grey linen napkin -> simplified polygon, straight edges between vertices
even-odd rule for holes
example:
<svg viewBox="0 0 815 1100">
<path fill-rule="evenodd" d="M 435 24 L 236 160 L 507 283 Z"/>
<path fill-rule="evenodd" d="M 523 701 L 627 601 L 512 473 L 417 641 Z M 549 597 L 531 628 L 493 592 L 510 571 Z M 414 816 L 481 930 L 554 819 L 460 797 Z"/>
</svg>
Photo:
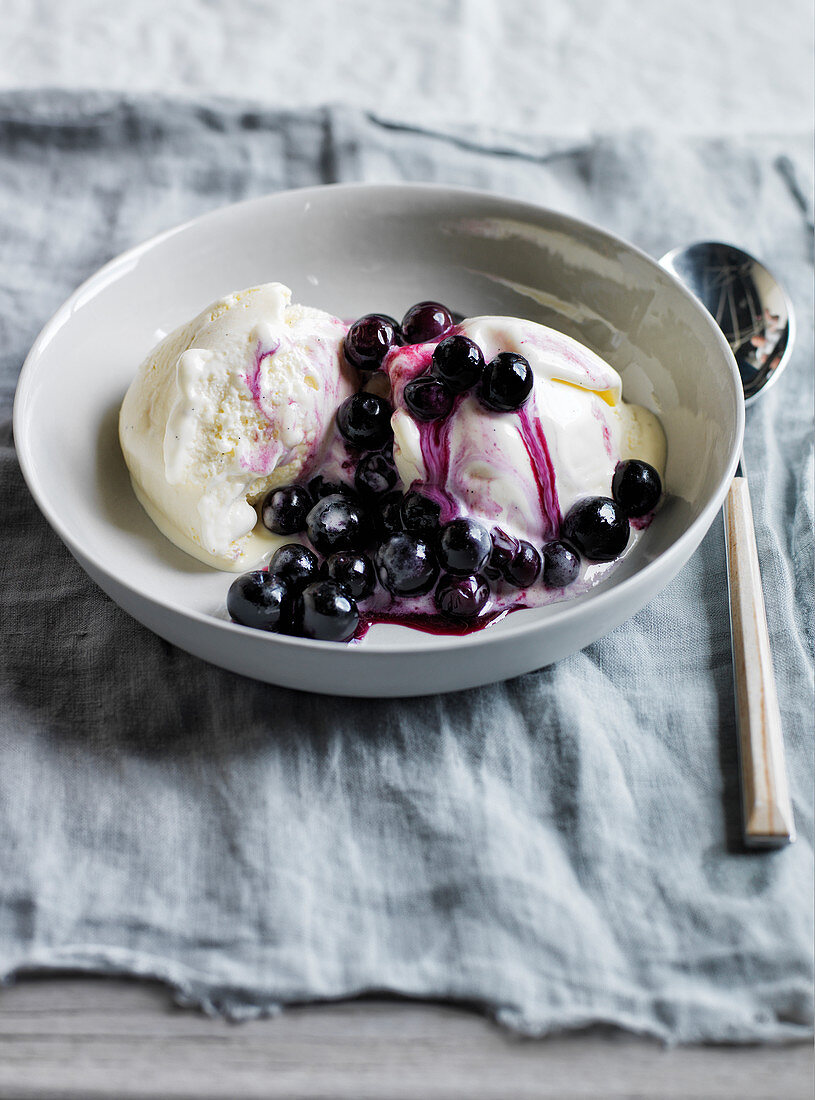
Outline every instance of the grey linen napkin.
<svg viewBox="0 0 815 1100">
<path fill-rule="evenodd" d="M 776 1041 L 809 1035 L 812 1017 L 812 220 L 809 137 L 695 140 L 632 134 L 578 138 L 419 132 L 340 108 L 289 114 L 226 101 L 203 104 L 82 94 L 18 93 L 0 97 L 0 475 L 2 607 L 0 658 L 0 978 L 43 967 L 161 977 L 187 1002 L 238 1017 L 270 1012 L 283 1004 L 375 990 L 471 1003 L 527 1035 L 603 1022 L 672 1040 Z M 799 836 L 793 848 L 769 855 L 739 852 L 738 792 L 723 542 L 720 520 L 674 583 L 637 616 L 594 645 L 557 665 L 497 686 L 410 701 L 333 700 L 259 684 L 205 665 L 149 633 L 109 601 L 84 575 L 34 506 L 19 472 L 11 436 L 11 403 L 19 367 L 37 331 L 67 294 L 102 262 L 145 237 L 222 203 L 291 186 L 356 179 L 437 181 L 473 185 L 547 204 L 602 224 L 657 255 L 676 243 L 704 236 L 731 240 L 762 256 L 791 289 L 799 317 L 799 339 L 788 375 L 749 416 L 747 451 Z"/>
</svg>

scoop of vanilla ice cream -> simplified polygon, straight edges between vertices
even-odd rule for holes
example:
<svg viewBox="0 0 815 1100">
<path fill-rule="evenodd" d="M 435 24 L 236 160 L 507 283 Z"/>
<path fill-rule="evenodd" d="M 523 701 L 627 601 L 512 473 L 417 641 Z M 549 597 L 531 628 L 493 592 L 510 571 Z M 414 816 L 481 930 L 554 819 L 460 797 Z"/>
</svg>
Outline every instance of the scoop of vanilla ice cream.
<svg viewBox="0 0 815 1100">
<path fill-rule="evenodd" d="M 534 385 L 530 399 L 518 413 L 497 413 L 484 408 L 473 391 L 457 398 L 453 413 L 445 419 L 424 423 L 414 420 L 404 406 L 404 385 L 430 367 L 434 345 L 419 345 L 393 350 L 386 362 L 393 393 L 394 461 L 406 489 L 412 484 L 440 502 L 443 520 L 466 514 L 536 544 L 557 534 L 562 517 L 579 498 L 591 495 L 610 496 L 615 465 L 625 457 L 647 461 L 664 475 L 665 437 L 657 418 L 646 409 L 622 402 L 620 375 L 593 352 L 563 334 L 533 322 L 515 318 L 486 316 L 468 319 L 455 329 L 479 345 L 488 363 L 499 351 L 523 354 L 533 369 Z"/>
<path fill-rule="evenodd" d="M 258 523 L 254 504 L 270 489 L 305 476 L 319 464 L 333 434 L 336 408 L 356 388 L 340 349 L 348 326 L 323 311 L 291 303 L 291 290 L 278 283 L 269 283 L 232 294 L 208 306 L 197 318 L 167 335 L 142 363 L 123 401 L 119 422 L 120 442 L 137 496 L 159 529 L 176 545 L 208 564 L 236 571 L 254 567 L 268 552 L 271 544 Z"/>
</svg>

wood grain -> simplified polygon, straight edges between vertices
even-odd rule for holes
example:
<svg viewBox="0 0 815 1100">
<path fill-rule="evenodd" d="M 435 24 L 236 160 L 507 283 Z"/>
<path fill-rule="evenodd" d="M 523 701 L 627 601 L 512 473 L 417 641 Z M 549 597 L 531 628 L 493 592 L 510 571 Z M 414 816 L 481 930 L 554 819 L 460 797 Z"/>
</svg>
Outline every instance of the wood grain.
<svg viewBox="0 0 815 1100">
<path fill-rule="evenodd" d="M 364 1100 L 525 1100 L 533 1098 L 571 1100 L 812 1100 L 813 1060 L 810 1046 L 725 1048 L 703 1047 L 664 1049 L 658 1043 L 601 1030 L 537 1040 L 517 1040 L 472 1011 L 382 998 L 291 1009 L 275 1018 L 234 1025 L 173 1006 L 169 993 L 158 984 L 85 977 L 24 979 L 0 993 L 0 1098 L 20 1100 L 111 1100 L 261 1098 Z"/>
<path fill-rule="evenodd" d="M 735 477 L 725 504 L 725 526 L 735 686 L 739 733 L 745 842 L 751 846 L 780 846 L 795 839 L 793 815 L 788 786 L 781 723 L 747 478 Z"/>
</svg>

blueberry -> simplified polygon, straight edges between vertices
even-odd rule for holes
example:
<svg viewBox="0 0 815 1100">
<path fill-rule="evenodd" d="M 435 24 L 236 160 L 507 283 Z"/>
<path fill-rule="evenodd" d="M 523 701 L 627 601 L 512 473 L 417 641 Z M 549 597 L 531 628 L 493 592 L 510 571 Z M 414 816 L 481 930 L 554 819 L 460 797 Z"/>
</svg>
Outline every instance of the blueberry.
<svg viewBox="0 0 815 1100">
<path fill-rule="evenodd" d="M 448 337 L 436 346 L 433 353 L 433 371 L 442 380 L 449 391 L 456 394 L 465 392 L 477 383 L 481 377 L 485 366 L 484 356 L 477 344 L 464 335 L 457 334 Z"/>
<path fill-rule="evenodd" d="M 380 450 L 392 437 L 391 418 L 392 410 L 388 400 L 373 393 L 360 392 L 351 396 L 341 403 L 337 412 L 337 422 L 340 433 L 349 444 L 362 450 Z"/>
<path fill-rule="evenodd" d="M 507 581 L 518 588 L 528 588 L 535 582 L 541 570 L 541 558 L 538 552 L 532 544 L 525 540 L 519 540 L 519 546 L 518 550 L 506 567 L 504 575 Z"/>
<path fill-rule="evenodd" d="M 495 527 L 489 532 L 492 545 L 487 570 L 497 576 L 505 576 L 506 569 L 519 550 L 519 541 L 499 527 Z"/>
<path fill-rule="evenodd" d="M 407 344 L 414 344 L 427 342 L 438 339 L 446 333 L 453 325 L 451 313 L 444 305 L 434 301 L 422 301 L 411 306 L 403 317 L 401 327 L 403 336 Z"/>
<path fill-rule="evenodd" d="M 274 631 L 287 630 L 291 624 L 291 596 L 283 579 L 260 570 L 239 576 L 230 586 L 227 596 L 227 609 L 232 619 L 245 626 Z"/>
<path fill-rule="evenodd" d="M 361 505 L 349 499 L 344 494 L 332 494 L 321 499 L 312 507 L 307 517 L 307 532 L 312 545 L 320 554 L 327 555 L 340 550 L 359 550 L 370 540 L 370 522 Z"/>
<path fill-rule="evenodd" d="M 400 333 L 398 324 L 393 318 L 383 314 L 369 314 L 360 318 L 352 324 L 345 338 L 344 349 L 346 357 L 352 365 L 362 370 L 376 370 L 380 367 L 385 356 L 389 350 L 400 343 Z"/>
<path fill-rule="evenodd" d="M 342 585 L 355 600 L 361 600 L 371 595 L 376 585 L 376 576 L 372 561 L 367 555 L 348 551 L 340 551 L 328 557 L 325 563 L 325 570 L 328 578 Z"/>
<path fill-rule="evenodd" d="M 416 491 L 409 491 L 402 499 L 400 508 L 401 516 L 401 525 L 404 530 L 419 534 L 427 538 L 433 538 L 438 530 L 440 523 L 441 506 L 436 502 Z"/>
<path fill-rule="evenodd" d="M 492 549 L 492 544 L 488 530 L 481 524 L 469 518 L 462 517 L 453 520 L 442 527 L 438 535 L 437 546 L 438 559 L 443 570 L 453 574 L 464 576 L 480 572 L 487 562 Z"/>
<path fill-rule="evenodd" d="M 359 622 L 359 614 L 356 603 L 343 586 L 330 579 L 311 583 L 302 593 L 297 603 L 296 622 L 298 633 L 305 637 L 330 641 L 345 641 L 352 637 L 356 630 Z"/>
<path fill-rule="evenodd" d="M 311 495 L 303 485 L 292 484 L 270 490 L 264 498 L 261 508 L 261 518 L 265 527 L 273 533 L 283 535 L 297 534 L 303 531 L 305 527 L 306 516 L 313 503 Z"/>
<path fill-rule="evenodd" d="M 543 565 L 542 579 L 544 587 L 551 589 L 565 588 L 574 582 L 580 572 L 580 559 L 578 554 L 571 548 L 559 540 L 554 540 L 543 547 L 542 553 Z"/>
<path fill-rule="evenodd" d="M 586 558 L 593 561 L 611 561 L 622 553 L 628 542 L 630 530 L 628 520 L 622 510 L 612 499 L 604 497 L 588 497 L 575 504 L 564 518 L 561 528 L 561 539 L 572 545 Z"/>
<path fill-rule="evenodd" d="M 321 474 L 308 481 L 308 489 L 314 502 L 326 496 L 340 493 L 354 500 L 358 500 L 358 495 L 353 487 L 343 482 L 327 481 Z"/>
<path fill-rule="evenodd" d="M 372 452 L 365 455 L 358 463 L 355 474 L 355 487 L 361 497 L 371 498 L 380 496 L 392 490 L 396 484 L 398 476 L 394 467 L 382 452 Z"/>
<path fill-rule="evenodd" d="M 430 421 L 448 416 L 453 407 L 453 395 L 440 380 L 425 374 L 409 382 L 405 385 L 403 393 L 406 406 L 414 419 L 421 421 Z"/>
<path fill-rule="evenodd" d="M 517 411 L 529 400 L 534 384 L 534 376 L 530 364 L 523 356 L 510 352 L 501 352 L 484 367 L 479 394 L 480 402 L 491 410 L 501 412 Z"/>
<path fill-rule="evenodd" d="M 291 592 L 302 590 L 308 584 L 317 579 L 319 567 L 319 561 L 313 551 L 299 543 L 287 543 L 279 548 L 272 557 L 269 563 L 269 574 L 277 577 L 284 581 Z"/>
<path fill-rule="evenodd" d="M 376 551 L 375 561 L 378 578 L 383 586 L 394 595 L 413 596 L 420 595 L 430 591 L 438 575 L 438 566 L 431 547 L 425 540 L 410 532 L 397 532 L 387 538 Z"/>
<path fill-rule="evenodd" d="M 475 619 L 485 607 L 489 599 L 490 591 L 487 581 L 481 576 L 474 575 L 470 576 L 445 576 L 441 579 L 434 595 L 435 606 L 441 614 L 455 621 L 464 622 Z"/>
<path fill-rule="evenodd" d="M 376 519 L 377 532 L 383 537 L 403 529 L 401 510 L 403 497 L 401 491 L 394 491 L 386 495 L 378 501 L 378 513 Z"/>
<path fill-rule="evenodd" d="M 612 497 L 628 517 L 638 517 L 648 514 L 656 507 L 662 492 L 661 480 L 657 470 L 646 462 L 633 459 L 617 463 L 612 482 Z"/>
</svg>

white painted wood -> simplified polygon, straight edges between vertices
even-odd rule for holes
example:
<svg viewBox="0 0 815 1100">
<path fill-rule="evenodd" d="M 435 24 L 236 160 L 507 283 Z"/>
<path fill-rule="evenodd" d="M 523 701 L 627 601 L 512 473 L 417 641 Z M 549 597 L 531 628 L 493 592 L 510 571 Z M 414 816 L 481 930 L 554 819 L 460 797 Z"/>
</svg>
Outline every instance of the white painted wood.
<svg viewBox="0 0 815 1100">
<path fill-rule="evenodd" d="M 597 1100 L 812 1100 L 814 1059 L 809 1045 L 778 1047 L 697 1047 L 666 1049 L 655 1042 L 601 1030 L 536 1040 L 517 1040 L 476 1013 L 438 1005 L 379 999 L 290 1009 L 277 1018 L 233 1025 L 173 1006 L 169 993 L 157 984 L 95 978 L 30 978 L 0 992 L 0 1100 L 43 1100 L 56 1097 L 89 1100 L 223 1100 L 227 1098 L 375 1100 Z"/>
<path fill-rule="evenodd" d="M 748 484 L 745 477 L 735 477 L 728 494 L 724 510 L 734 672 L 740 751 L 745 842 L 751 846 L 779 846 L 795 840 L 794 820 L 787 779 L 783 739 L 758 558 Z"/>
</svg>

